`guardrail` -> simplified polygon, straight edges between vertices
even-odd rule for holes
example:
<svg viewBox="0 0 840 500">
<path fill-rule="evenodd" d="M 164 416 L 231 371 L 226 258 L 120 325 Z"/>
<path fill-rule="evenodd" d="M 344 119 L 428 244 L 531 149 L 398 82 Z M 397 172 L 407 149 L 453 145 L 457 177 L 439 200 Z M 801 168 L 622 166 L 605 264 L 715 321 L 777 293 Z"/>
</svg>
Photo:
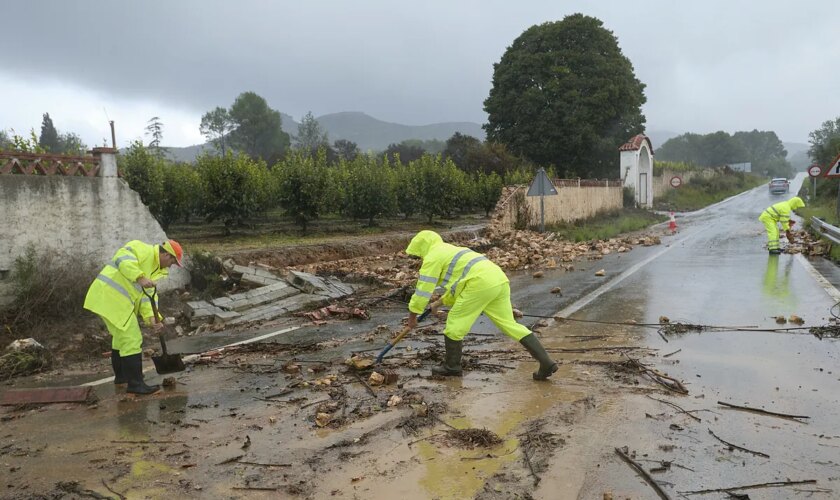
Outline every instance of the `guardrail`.
<svg viewBox="0 0 840 500">
<path fill-rule="evenodd" d="M 821 220 L 812 215 L 811 222 L 812 227 L 822 236 L 828 239 L 834 243 L 840 245 L 840 229 Z"/>
</svg>

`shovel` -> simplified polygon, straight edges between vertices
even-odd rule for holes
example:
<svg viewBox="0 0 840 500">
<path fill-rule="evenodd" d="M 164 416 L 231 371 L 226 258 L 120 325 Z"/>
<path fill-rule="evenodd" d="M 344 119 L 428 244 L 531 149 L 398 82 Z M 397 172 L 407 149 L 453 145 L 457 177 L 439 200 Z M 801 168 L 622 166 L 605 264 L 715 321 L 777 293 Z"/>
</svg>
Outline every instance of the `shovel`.
<svg viewBox="0 0 840 500">
<path fill-rule="evenodd" d="M 162 355 L 158 356 L 151 356 L 157 373 L 162 375 L 172 373 L 184 371 L 186 367 L 182 359 L 180 354 L 168 354 L 166 344 L 163 329 L 158 335 L 162 350 Z M 156 299 L 157 293 L 156 288 L 150 296 L 144 289 L 143 292 L 150 300 L 155 322 L 158 323 L 160 322 Z"/>
<path fill-rule="evenodd" d="M 377 364 L 381 364 L 384 356 L 410 332 L 411 328 L 406 326 L 403 329 L 378 355 L 375 362 Z M 440 305 L 440 301 L 432 304 L 422 313 L 417 318 L 418 323 L 421 322 L 431 313 L 432 309 L 437 307 Z"/>
</svg>

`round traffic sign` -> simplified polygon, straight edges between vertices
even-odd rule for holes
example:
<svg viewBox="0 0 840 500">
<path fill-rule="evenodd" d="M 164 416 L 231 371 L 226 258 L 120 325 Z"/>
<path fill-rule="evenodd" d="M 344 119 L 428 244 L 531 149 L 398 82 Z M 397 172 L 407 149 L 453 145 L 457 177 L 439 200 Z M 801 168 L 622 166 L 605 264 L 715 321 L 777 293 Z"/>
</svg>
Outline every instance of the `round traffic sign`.
<svg viewBox="0 0 840 500">
<path fill-rule="evenodd" d="M 821 169 L 819 165 L 813 165 L 808 168 L 808 172 L 811 177 L 818 177 L 821 173 Z"/>
<path fill-rule="evenodd" d="M 673 176 L 670 180 L 670 184 L 673 188 L 677 188 L 682 185 L 682 181 L 681 177 L 677 176 Z"/>
</svg>

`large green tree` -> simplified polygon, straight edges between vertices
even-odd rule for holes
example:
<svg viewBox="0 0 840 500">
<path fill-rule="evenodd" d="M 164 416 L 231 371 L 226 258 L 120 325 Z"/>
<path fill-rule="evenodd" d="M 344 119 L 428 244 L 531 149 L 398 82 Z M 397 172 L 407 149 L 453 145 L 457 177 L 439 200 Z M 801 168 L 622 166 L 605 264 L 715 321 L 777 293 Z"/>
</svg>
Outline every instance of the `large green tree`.
<svg viewBox="0 0 840 500">
<path fill-rule="evenodd" d="M 561 21 L 532 26 L 518 37 L 494 66 L 492 87 L 484 105 L 489 121 L 484 126 L 488 140 L 505 143 L 511 151 L 539 164 L 553 164 L 564 170 L 573 169 L 583 176 L 615 176 L 619 146 L 632 136 L 643 131 L 645 120 L 640 108 L 646 101 L 643 91 L 645 87 L 635 76 L 632 64 L 621 52 L 616 38 L 598 19 L 574 13 Z"/>
<path fill-rule="evenodd" d="M 244 92 L 237 97 L 228 112 L 233 125 L 233 130 L 230 134 L 230 145 L 254 158 L 262 158 L 270 164 L 283 156 L 290 144 L 290 136 L 282 130 L 282 118 L 279 112 L 269 107 L 265 99 L 253 92 Z"/>
<path fill-rule="evenodd" d="M 840 153 L 840 116 L 834 120 L 829 120 L 824 122 L 819 129 L 812 131 L 809 135 L 809 141 L 810 145 L 808 154 L 812 161 L 826 168 L 830 162 Z"/>
</svg>

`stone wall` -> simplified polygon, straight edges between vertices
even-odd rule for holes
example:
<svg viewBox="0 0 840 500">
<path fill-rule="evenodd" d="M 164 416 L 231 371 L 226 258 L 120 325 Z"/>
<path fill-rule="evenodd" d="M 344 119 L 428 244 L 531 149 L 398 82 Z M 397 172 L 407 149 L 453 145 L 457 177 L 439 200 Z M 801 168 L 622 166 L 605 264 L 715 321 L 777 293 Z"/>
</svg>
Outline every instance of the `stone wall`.
<svg viewBox="0 0 840 500">
<path fill-rule="evenodd" d="M 600 213 L 621 209 L 623 204 L 621 183 L 617 181 L 561 181 L 554 181 L 558 195 L 544 197 L 545 219 L 546 225 L 562 222 L 570 222 L 592 217 Z M 525 196 L 528 186 L 510 186 L 503 189 L 502 195 L 492 215 L 492 224 L 501 229 L 514 229 L 518 218 L 530 228 L 537 228 L 540 223 L 540 196 L 529 197 Z"/>
<path fill-rule="evenodd" d="M 137 194 L 121 179 L 115 176 L 101 177 L 46 175 L 2 174 L 0 178 L 0 306 L 9 302 L 12 293 L 10 275 L 16 258 L 24 254 L 31 244 L 39 251 L 53 251 L 70 265 L 82 258 L 105 264 L 119 247 L 129 240 L 137 239 L 152 243 L 158 243 L 168 238 Z M 161 290 L 182 286 L 190 281 L 188 272 L 174 266 L 170 277 L 161 283 Z"/>
</svg>

